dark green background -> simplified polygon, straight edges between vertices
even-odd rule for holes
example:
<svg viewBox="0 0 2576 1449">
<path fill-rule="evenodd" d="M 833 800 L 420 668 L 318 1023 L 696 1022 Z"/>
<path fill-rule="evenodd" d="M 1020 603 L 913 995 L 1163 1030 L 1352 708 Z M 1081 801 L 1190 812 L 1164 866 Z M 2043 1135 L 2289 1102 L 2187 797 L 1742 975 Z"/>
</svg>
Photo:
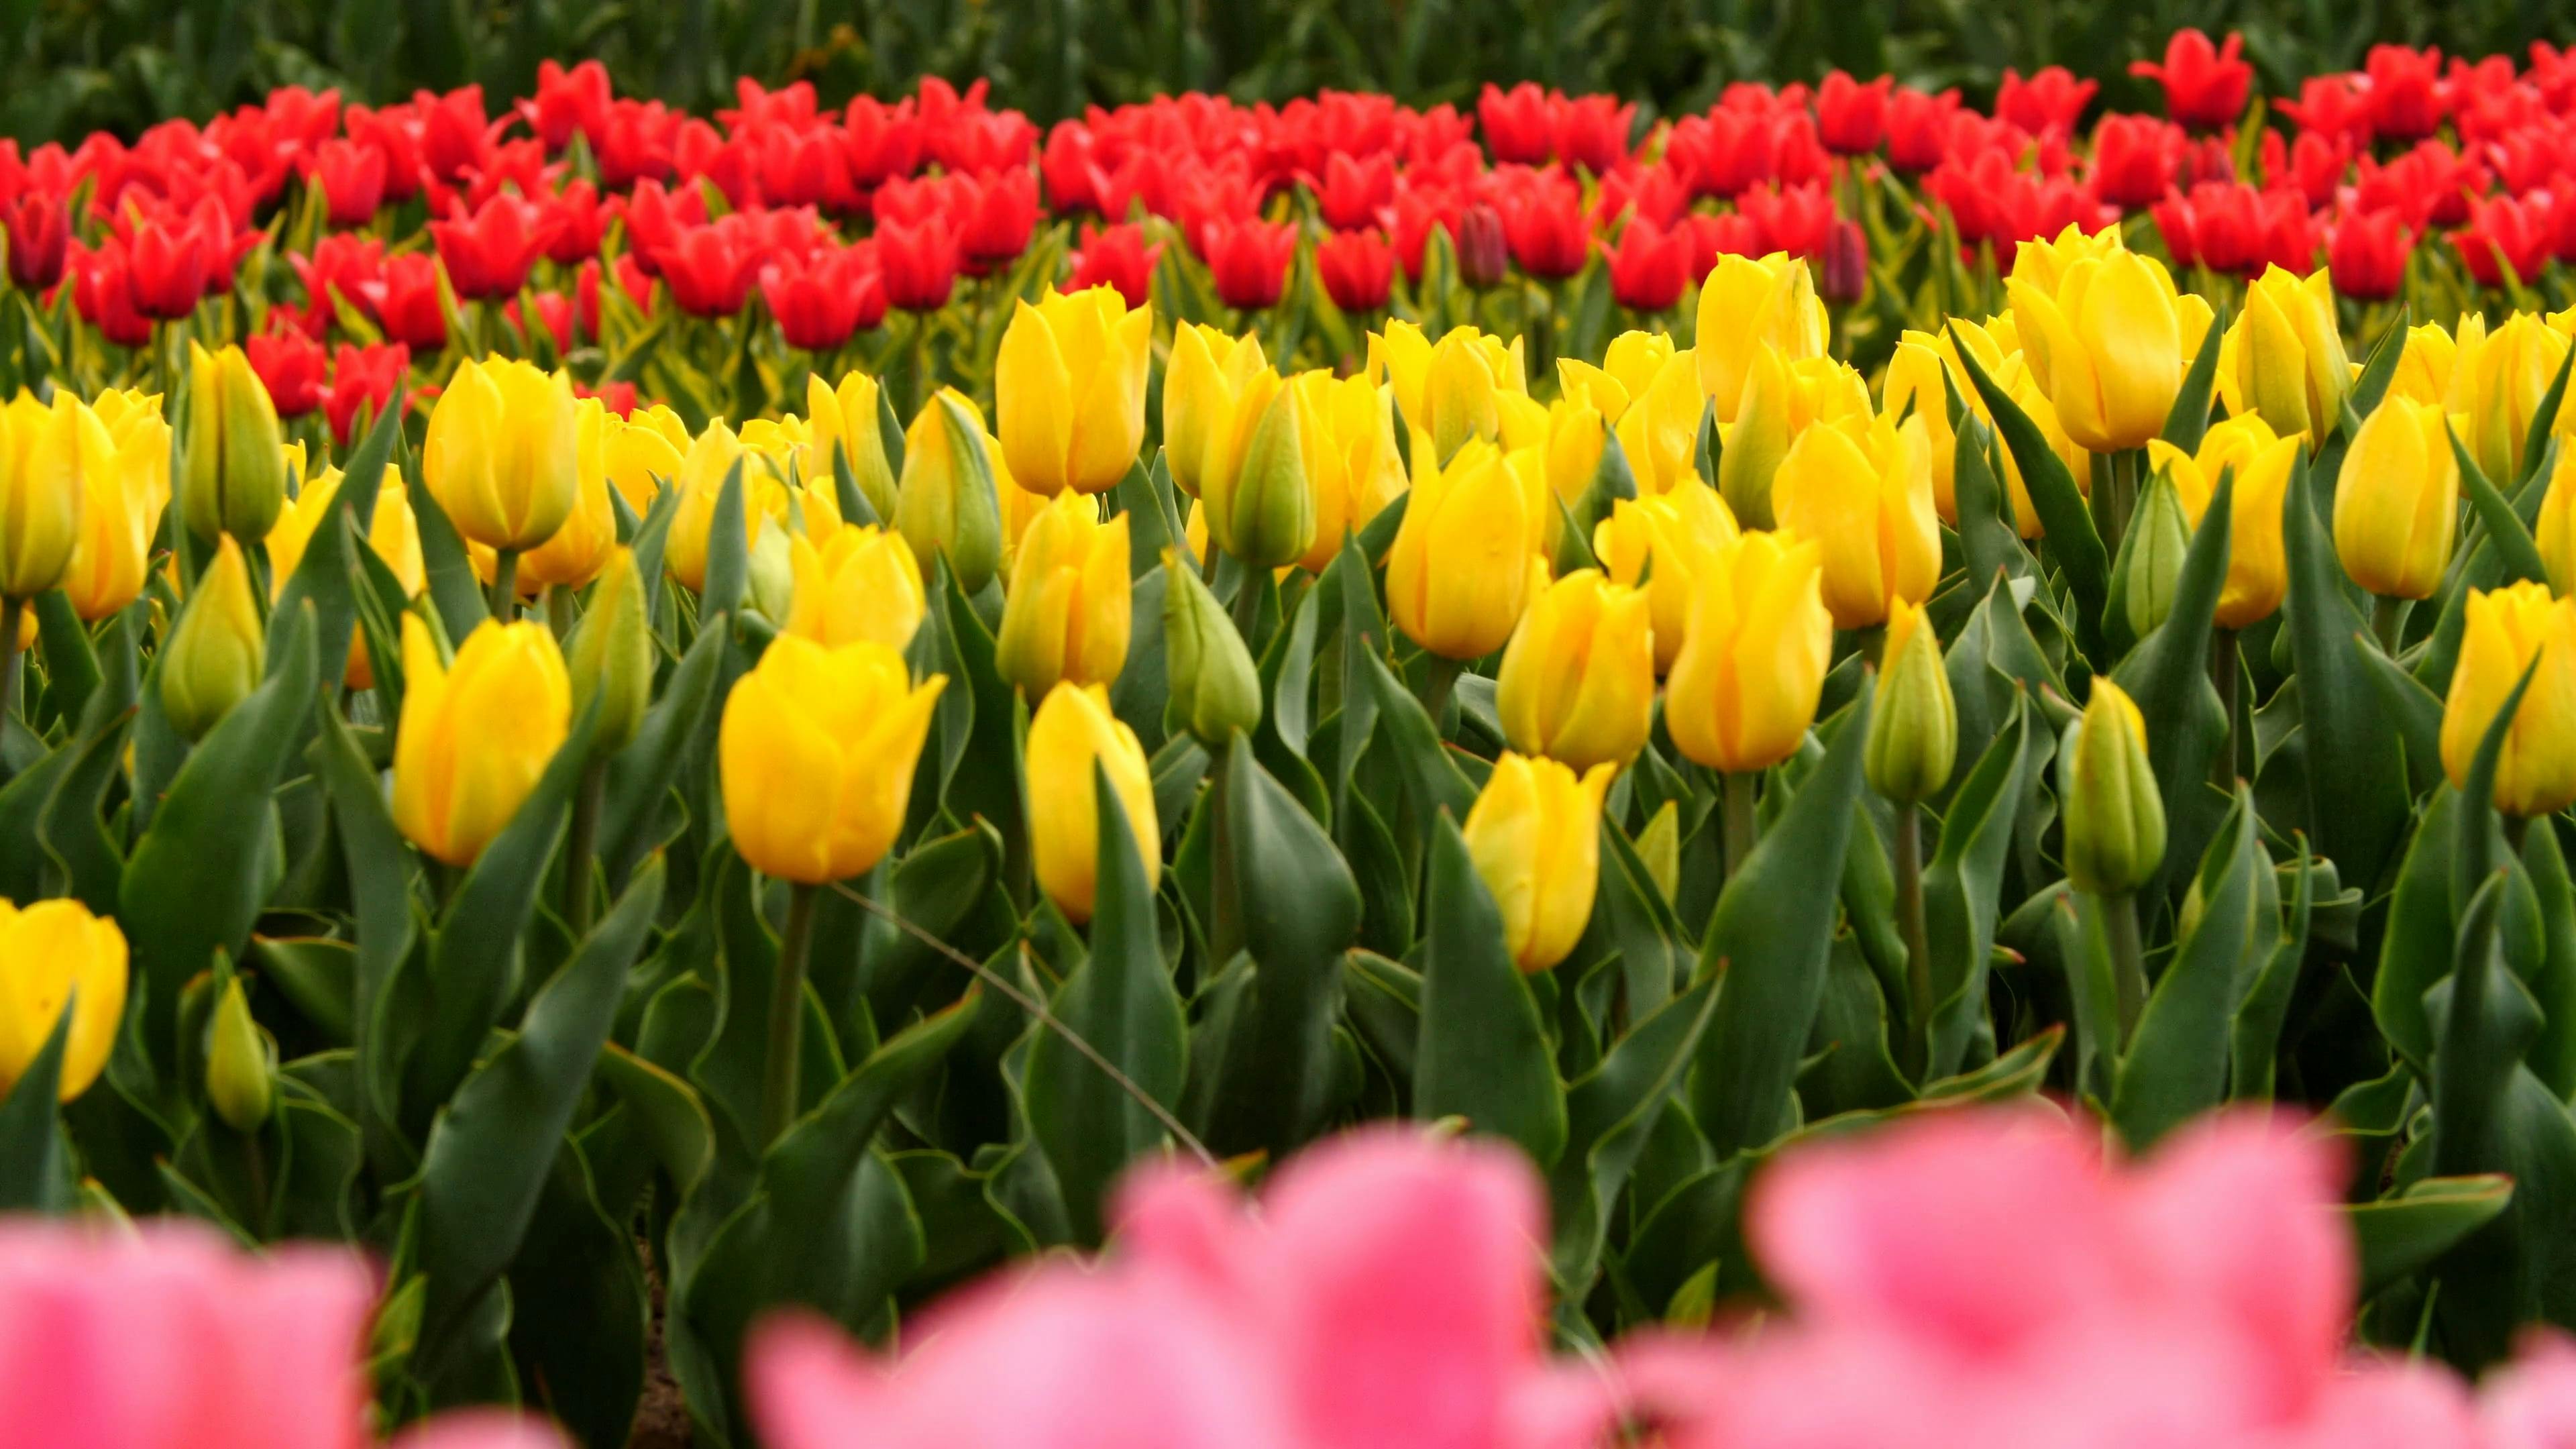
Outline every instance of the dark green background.
<svg viewBox="0 0 2576 1449">
<path fill-rule="evenodd" d="M 2104 80 L 2106 102 L 2151 107 L 2153 87 L 2124 73 L 2179 26 L 2243 30 L 2267 90 L 2292 91 L 2299 74 L 2356 66 L 2370 42 L 2394 38 L 2475 56 L 2576 37 L 2576 12 L 2562 0 L 1947 0 L 1601 0 L 766 0 L 526 0 L 518 5 L 420 0 L 0 0 L 0 131 L 29 143 L 105 127 L 127 134 L 169 114 L 202 117 L 286 83 L 339 86 L 354 99 L 387 99 L 479 79 L 498 101 L 530 87 L 540 57 L 602 56 L 623 89 L 705 111 L 730 99 L 734 76 L 814 79 L 828 100 L 900 90 L 922 72 L 992 79 L 994 100 L 1051 120 L 1082 107 L 1196 87 L 1273 100 L 1331 86 L 1390 90 L 1414 102 L 1470 101 L 1482 81 L 1532 78 L 1570 90 L 1613 90 L 1666 110 L 1704 105 L 1732 79 L 1813 79 L 1834 66 L 1986 94 L 2003 67 L 2061 63 Z"/>
</svg>

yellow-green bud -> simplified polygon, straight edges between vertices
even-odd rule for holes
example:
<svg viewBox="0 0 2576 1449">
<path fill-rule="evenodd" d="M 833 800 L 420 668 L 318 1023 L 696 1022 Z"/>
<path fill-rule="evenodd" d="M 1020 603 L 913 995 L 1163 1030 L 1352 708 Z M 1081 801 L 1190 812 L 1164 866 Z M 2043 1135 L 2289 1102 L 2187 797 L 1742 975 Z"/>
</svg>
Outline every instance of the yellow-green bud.
<svg viewBox="0 0 2576 1449">
<path fill-rule="evenodd" d="M 1900 805 L 1916 804 L 1938 793 L 1949 782 L 1955 763 L 1958 730 L 1956 706 L 1936 636 L 1920 607 L 1900 599 L 1892 602 L 1882 650 L 1882 675 L 1863 759 L 1869 784 L 1883 797 Z"/>
<path fill-rule="evenodd" d="M 2124 894 L 2146 883 L 2160 863 L 2166 846 L 2166 815 L 2148 756 L 2142 716 L 2129 696 L 2106 676 L 2095 676 L 2089 702 L 2061 756 L 2060 785 L 2064 818 L 2064 856 L 2068 879 L 2077 890 L 2097 897 Z"/>
<path fill-rule="evenodd" d="M 926 570 L 933 555 L 945 555 L 950 571 L 966 594 L 977 594 L 994 578 L 1001 562 L 1001 529 L 993 450 L 974 403 L 952 389 L 944 389 L 925 406 L 908 430 L 894 523 Z"/>
<path fill-rule="evenodd" d="M 244 555 L 231 535 L 222 535 L 214 561 L 203 571 L 163 650 L 158 667 L 162 708 L 175 730 L 190 741 L 200 739 L 259 685 L 264 673 L 264 632 Z"/>
<path fill-rule="evenodd" d="M 1233 622 L 1195 571 L 1168 549 L 1164 553 L 1165 584 L 1164 613 L 1168 693 L 1166 727 L 1185 730 L 1213 750 L 1222 748 L 1233 732 L 1256 729 L 1264 714 L 1257 669 Z"/>
<path fill-rule="evenodd" d="M 567 665 L 576 717 L 595 698 L 601 702 L 594 744 L 594 758 L 603 759 L 631 744 L 651 703 L 655 655 L 642 584 L 631 551 L 620 546 L 612 554 L 593 589 L 589 605 L 571 639 Z"/>
<path fill-rule="evenodd" d="M 2124 536 L 2112 579 L 2112 596 L 2132 638 L 2144 638 L 2169 616 L 2193 530 L 2169 473 L 2158 472 L 2138 500 Z"/>
<path fill-rule="evenodd" d="M 794 572 L 791 543 L 787 531 L 764 519 L 749 551 L 747 583 L 750 607 L 774 623 L 783 626 L 791 614 L 794 595 Z"/>
<path fill-rule="evenodd" d="M 209 1023 L 206 1078 L 207 1095 L 218 1116 L 234 1130 L 246 1134 L 256 1132 L 267 1123 L 274 1107 L 276 1058 L 275 1044 L 251 1016 L 240 977 L 230 977 Z"/>
<path fill-rule="evenodd" d="M 191 343 L 185 467 L 181 486 L 183 517 L 190 531 L 204 540 L 227 534 L 246 545 L 265 539 L 285 505 L 287 468 L 281 427 L 269 394 L 240 348 L 230 346 L 212 354 Z"/>
<path fill-rule="evenodd" d="M 1305 465 L 1305 444 L 1296 389 L 1282 387 L 1271 394 L 1232 468 L 1212 467 L 1201 479 L 1201 505 L 1209 510 L 1209 530 L 1217 546 L 1251 569 L 1274 569 L 1299 561 L 1313 544 L 1316 523 L 1314 500 Z"/>
</svg>

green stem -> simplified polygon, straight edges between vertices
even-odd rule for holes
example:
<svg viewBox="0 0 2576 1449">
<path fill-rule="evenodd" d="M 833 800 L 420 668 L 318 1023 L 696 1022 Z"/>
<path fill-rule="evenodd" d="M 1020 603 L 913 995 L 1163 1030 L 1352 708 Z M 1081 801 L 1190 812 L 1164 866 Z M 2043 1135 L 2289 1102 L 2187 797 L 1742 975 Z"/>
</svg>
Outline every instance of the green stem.
<svg viewBox="0 0 2576 1449">
<path fill-rule="evenodd" d="M 1258 659 L 1261 652 L 1261 642 L 1257 633 L 1267 581 L 1265 571 L 1257 568 L 1246 567 L 1239 587 L 1232 602 L 1232 620 L 1247 649 Z"/>
<path fill-rule="evenodd" d="M 558 585 L 549 584 L 542 590 L 541 601 L 549 628 L 560 644 L 568 639 L 576 623 L 572 590 Z"/>
<path fill-rule="evenodd" d="M 591 876 L 596 846 L 597 828 L 603 803 L 607 761 L 597 758 L 587 765 L 576 796 L 568 835 L 564 873 L 565 917 L 572 939 L 577 943 L 587 937 L 593 920 L 594 904 Z"/>
<path fill-rule="evenodd" d="M 27 601 L 11 597 L 0 601 L 0 739 L 4 739 L 7 723 L 16 704 L 17 687 L 22 664 L 18 656 L 18 640 Z M 4 751 L 0 751 L 0 780 L 7 780 L 12 773 L 7 765 Z"/>
<path fill-rule="evenodd" d="M 1912 801 L 1899 805 L 1895 821 L 1894 864 L 1898 923 L 1907 953 L 1906 981 L 1909 1000 L 1909 1014 L 1905 1068 L 1919 1083 L 1926 1077 L 1931 1057 L 1931 1031 L 1934 1000 L 1922 878 L 1921 807 Z"/>
<path fill-rule="evenodd" d="M 495 619 L 505 624 L 514 621 L 517 615 L 516 580 L 519 559 L 518 550 L 505 548 L 496 551 L 494 576 L 490 590 L 490 612 Z"/>
<path fill-rule="evenodd" d="M 2143 450 L 2122 450 L 2107 455 L 2108 470 L 2106 483 L 2111 493 L 2101 513 L 2103 541 L 2106 552 L 2116 559 L 2136 502 L 2139 465 Z"/>
<path fill-rule="evenodd" d="M 760 1147 L 764 1152 L 784 1134 L 797 1112 L 804 990 L 818 887 L 799 882 L 792 887 L 787 921 L 775 974 L 769 1010 L 762 1104 Z"/>
<path fill-rule="evenodd" d="M 2235 630 L 2221 626 L 2212 632 L 2210 671 L 2224 711 L 2226 727 L 2222 749 L 2212 773 L 2212 782 L 2223 790 L 2232 790 L 2240 768 L 2238 719 L 2241 669 L 2238 636 Z"/>
<path fill-rule="evenodd" d="M 2125 1051 L 2132 1038 L 2148 994 L 2135 892 L 2123 892 L 2100 898 L 2114 977 L 2121 1049 Z"/>
<path fill-rule="evenodd" d="M 1429 656 L 1427 674 L 1419 696 L 1436 730 L 1445 733 L 1443 719 L 1457 679 L 1464 670 L 1465 662 L 1434 654 Z"/>
<path fill-rule="evenodd" d="M 928 405 L 934 391 L 928 374 L 930 313 L 917 313 L 909 342 L 910 364 L 915 386 L 915 412 Z"/>
<path fill-rule="evenodd" d="M 2372 633 L 2385 653 L 2393 660 L 2398 653 L 2406 621 L 2413 604 L 2412 600 L 2389 596 L 2374 596 L 2371 619 Z"/>
<path fill-rule="evenodd" d="M 1757 842 L 1756 799 L 1758 772 L 1726 772 L 1721 779 L 1721 803 L 1727 877 L 1730 881 L 1744 869 Z"/>
</svg>

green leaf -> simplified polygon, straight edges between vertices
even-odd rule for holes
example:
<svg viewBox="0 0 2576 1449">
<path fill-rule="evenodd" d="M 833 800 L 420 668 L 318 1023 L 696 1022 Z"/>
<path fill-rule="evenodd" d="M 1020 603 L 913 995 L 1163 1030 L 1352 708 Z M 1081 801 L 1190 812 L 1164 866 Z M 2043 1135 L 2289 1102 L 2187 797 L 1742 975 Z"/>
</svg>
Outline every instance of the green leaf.
<svg viewBox="0 0 2576 1449">
<path fill-rule="evenodd" d="M 1862 759 L 1875 682 L 1866 675 L 1834 739 L 1745 863 L 1725 884 L 1702 947 L 1698 976 L 1722 979 L 1715 1019 L 1700 1041 L 1690 1087 L 1692 1114 L 1719 1162 L 1770 1142 L 1787 1126 L 1790 1098 L 1801 1054 L 1824 989 L 1838 898 L 1822 883 L 1838 881 L 1862 781 Z"/>
<path fill-rule="evenodd" d="M 2511 504 L 2488 479 L 2446 419 L 2444 429 L 2457 463 L 2462 491 L 2502 563 L 2505 582 L 2525 580 L 2547 581 L 2547 570 L 2533 537 Z"/>
<path fill-rule="evenodd" d="M 426 484 L 424 472 L 419 467 L 403 467 L 407 496 L 415 515 L 422 548 L 426 577 L 426 590 L 449 639 L 461 641 L 490 616 L 487 598 L 463 541 Z"/>
<path fill-rule="evenodd" d="M 2175 862 L 2196 859 L 2217 823 L 2217 796 L 2203 788 L 2227 736 L 2227 715 L 2209 675 L 2214 614 L 2226 577 L 2231 533 L 2233 470 L 2223 473 L 2184 558 L 2170 615 L 2113 669 L 2113 679 L 2133 697 L 2143 721 L 2151 766 L 2172 827 L 2164 861 L 2139 895 L 2148 902 L 2162 896 Z"/>
<path fill-rule="evenodd" d="M 2562 354 L 2561 362 L 2550 384 L 2538 401 L 2530 417 L 2523 454 L 2513 483 L 2518 491 L 2540 474 L 2553 438 L 2568 386 L 2570 366 L 2576 363 L 2576 349 Z"/>
<path fill-rule="evenodd" d="M 2283 524 L 2288 582 L 2284 611 L 2293 653 L 2307 759 L 2334 762 L 2334 768 L 2307 771 L 2307 832 L 2318 853 L 2335 861 L 2344 878 L 2365 885 L 2377 881 L 2397 846 L 2411 807 L 2398 728 L 2361 661 L 2363 624 L 2344 591 L 2342 569 L 2314 505 L 2309 470 L 2303 460 L 2294 466 L 2285 499 Z M 2277 829 L 2295 822 L 2273 821 Z"/>
<path fill-rule="evenodd" d="M 409 885 L 409 852 L 393 820 L 377 776 L 336 708 L 321 708 L 323 727 L 307 753 L 330 794 L 336 831 L 341 839 L 355 926 L 355 959 L 350 998 L 361 1126 L 368 1136 L 371 1157 L 380 1158 L 393 1140 L 398 1114 L 398 1086 L 404 1063 L 394 1010 L 396 982 L 417 938 Z"/>
<path fill-rule="evenodd" d="M 1154 896 L 1122 805 L 1104 770 L 1095 769 L 1097 896 L 1087 958 L 1066 977 L 1049 1004 L 1055 1026 L 1038 1023 L 1026 1059 L 1025 1094 L 1028 1123 L 1057 1179 L 1077 1234 L 1086 1242 L 1101 1238 L 1106 1192 L 1131 1161 L 1156 1149 L 1167 1136 L 1166 1122 L 1133 1094 L 1139 1091 L 1167 1110 L 1178 1100 L 1187 1075 L 1184 1009 L 1163 960 Z M 1127 1079 L 1121 1083 L 1065 1041 L 1066 1034 L 1084 1041 Z"/>
<path fill-rule="evenodd" d="M 1552 1263 L 1558 1283 L 1578 1300 L 1590 1281 L 1613 1221 L 1613 1208 L 1666 1106 L 1677 1094 L 1698 1043 L 1714 1012 L 1720 983 L 1704 979 L 1645 1017 L 1613 1046 L 1597 1067 L 1570 1085 L 1566 1092 L 1567 1143 L 1549 1182 L 1556 1233 Z"/>
<path fill-rule="evenodd" d="M 1992 1035 L 1987 1003 L 1988 968 L 2015 827 L 2030 782 L 2054 751 L 2054 740 L 2033 722 L 2033 705 L 2018 691 L 2010 718 L 1958 788 L 1941 823 L 1939 841 L 1923 876 L 1926 937 L 1931 953 L 1934 1001 L 1928 1074 L 1941 1077 L 1961 1070 L 1973 1042 Z"/>
<path fill-rule="evenodd" d="M 718 493 L 709 527 L 700 601 L 701 620 L 739 613 L 748 585 L 750 531 L 745 512 L 744 456 L 738 455 L 730 466 Z"/>
<path fill-rule="evenodd" d="M 988 824 L 978 822 L 954 833 L 916 843 L 893 870 L 890 890 L 892 914 L 919 929 L 909 932 L 888 916 L 872 913 L 863 931 L 864 995 L 873 1020 L 890 1024 L 905 1018 L 922 989 L 925 978 L 943 959 L 928 940 L 947 940 L 997 885 L 1004 865 L 1002 837 Z"/>
<path fill-rule="evenodd" d="M 597 1063 L 598 1075 L 642 1123 L 657 1160 L 681 1199 L 686 1199 L 703 1176 L 714 1156 L 714 1129 L 705 1107 L 685 1081 L 613 1041 L 605 1043 Z"/>
<path fill-rule="evenodd" d="M 0 1212 L 67 1213 L 76 1196 L 72 1165 L 60 1122 L 58 1104 L 61 1071 L 76 1002 L 66 1002 L 47 1038 L 5 1097 L 0 1097 Z"/>
<path fill-rule="evenodd" d="M 1478 792 L 1450 756 L 1430 715 L 1374 651 L 1366 652 L 1376 714 L 1403 772 L 1405 790 L 1417 818 L 1427 821 L 1444 808 L 1462 821 Z"/>
<path fill-rule="evenodd" d="M 39 623 L 48 710 L 66 720 L 77 720 L 84 714 L 88 699 L 102 679 L 101 667 L 88 635 L 68 596 L 58 588 L 38 595 L 33 604 Z"/>
<path fill-rule="evenodd" d="M 2077 483 L 2039 429 L 2007 392 L 1995 383 L 1964 343 L 1954 349 L 2008 446 L 2044 527 L 2047 550 L 2063 569 L 2078 604 L 2078 627 L 2088 641 L 2087 654 L 2098 653 L 2090 641 L 2096 640 L 2109 596 L 2110 559 Z"/>
<path fill-rule="evenodd" d="M 598 853 L 612 887 L 619 887 L 656 843 L 656 825 L 674 782 L 715 706 L 715 691 L 726 649 L 725 630 L 710 627 L 698 635 L 643 718 L 634 740 L 610 759 L 602 799 Z"/>
<path fill-rule="evenodd" d="M 2345 1207 L 2345 1215 L 2354 1235 L 2360 1263 L 2359 1299 L 2364 1302 L 2436 1261 L 2468 1235 L 2495 1219 L 2509 1204 L 2514 1189 L 2510 1179 L 2493 1173 L 2472 1176 L 2423 1178 L 2393 1197 Z"/>
<path fill-rule="evenodd" d="M 2249 977 L 2248 955 L 2258 948 L 2267 960 L 2278 929 L 2259 920 L 2256 871 L 2270 868 L 2258 845 L 2259 829 L 2249 790 L 2239 784 L 2234 812 L 2202 861 L 2195 887 L 2202 905 L 2196 923 L 2158 979 L 2118 1067 L 2112 1106 L 2112 1120 L 2132 1150 L 2143 1151 L 2185 1119 L 2219 1104 L 2225 1097 L 2231 1026 L 2241 982 Z"/>
<path fill-rule="evenodd" d="M 1970 588 L 1991 585 L 1999 573 L 2017 577 L 2031 573 L 2033 563 L 2012 522 L 2005 517 L 2008 507 L 2005 490 L 1989 462 L 1990 432 L 1973 414 L 1965 414 L 1956 434 L 1953 456 L 1954 495 L 1962 557 Z"/>
<path fill-rule="evenodd" d="M 1568 1136 L 1567 1104 L 1536 1000 L 1508 950 L 1500 911 L 1477 870 L 1456 821 L 1445 810 L 1436 818 L 1430 848 L 1419 1031 L 1414 1064 L 1414 1114 L 1424 1120 L 1463 1116 L 1471 1129 L 1515 1141 L 1544 1171 L 1557 1164 Z"/>
<path fill-rule="evenodd" d="M 2209 422 L 2220 348 L 2225 329 L 2220 318 L 2213 316 L 2191 366 L 2187 371 L 2162 432 L 2163 439 L 2185 453 L 2196 453 Z"/>
</svg>

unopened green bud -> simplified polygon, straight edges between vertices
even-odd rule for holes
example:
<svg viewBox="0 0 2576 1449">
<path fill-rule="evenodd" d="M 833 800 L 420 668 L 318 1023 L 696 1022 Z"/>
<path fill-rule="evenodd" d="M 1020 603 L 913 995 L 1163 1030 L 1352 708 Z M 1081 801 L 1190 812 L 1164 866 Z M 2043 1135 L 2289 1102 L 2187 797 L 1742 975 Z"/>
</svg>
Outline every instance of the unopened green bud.
<svg viewBox="0 0 2576 1449">
<path fill-rule="evenodd" d="M 1168 698 L 1165 717 L 1167 727 L 1186 731 L 1212 750 L 1221 748 L 1234 732 L 1256 729 L 1264 714 L 1258 671 L 1234 624 L 1197 573 L 1168 548 L 1162 556 L 1167 579 L 1164 597 L 1164 631 L 1167 654 Z"/>
<path fill-rule="evenodd" d="M 287 467 L 280 424 L 270 396 L 240 347 L 228 346 L 212 354 L 191 343 L 184 477 L 181 482 L 183 517 L 190 531 L 204 540 L 227 534 L 247 546 L 266 538 L 285 504 Z"/>
<path fill-rule="evenodd" d="M 276 1057 L 274 1042 L 252 1017 L 240 977 L 229 978 L 209 1025 L 206 1085 L 209 1099 L 219 1117 L 238 1133 L 255 1133 L 266 1124 L 274 1108 Z"/>
<path fill-rule="evenodd" d="M 2129 696 L 2106 676 L 2095 676 L 2090 700 L 2061 758 L 2060 781 L 2064 818 L 2065 864 L 2069 881 L 2078 891 L 2097 896 L 2121 895 L 2142 886 L 2159 866 L 2167 843 L 2165 813 L 2148 754 L 2142 716 Z"/>
<path fill-rule="evenodd" d="M 794 570 L 791 541 L 787 531 L 764 519 L 749 554 L 747 582 L 750 606 L 770 621 L 783 626 L 791 614 L 794 595 Z"/>
<path fill-rule="evenodd" d="M 258 686 L 264 674 L 264 632 L 244 555 L 231 535 L 222 535 L 214 561 L 203 572 L 164 649 L 158 667 L 162 706 L 175 731 L 191 741 L 200 739 Z"/>
<path fill-rule="evenodd" d="M 2112 579 L 2112 596 L 2133 639 L 2143 639 L 2169 616 L 2193 530 L 2169 473 L 2158 472 L 2138 500 L 2124 535 Z"/>
<path fill-rule="evenodd" d="M 1883 797 L 1896 804 L 1916 804 L 1935 795 L 1948 783 L 1955 765 L 1958 727 L 1956 706 L 1936 635 L 1919 606 L 1898 599 L 1891 604 L 1882 651 L 1882 674 L 1865 748 L 1864 765 L 1870 785 Z"/>
<path fill-rule="evenodd" d="M 593 588 L 589 605 L 572 637 L 567 665 L 576 715 L 595 698 L 601 702 L 593 757 L 603 759 L 631 744 L 651 703 L 655 656 L 643 587 L 630 549 L 616 548 Z"/>
<path fill-rule="evenodd" d="M 1201 502 L 1209 511 L 1210 531 L 1216 545 L 1250 568 L 1268 570 L 1297 562 L 1312 545 L 1316 526 L 1314 501 L 1305 466 L 1304 413 L 1311 405 L 1300 388 L 1279 387 L 1271 391 L 1233 467 L 1213 466 L 1201 477 Z M 1246 403 L 1265 389 L 1249 390 Z"/>
<path fill-rule="evenodd" d="M 970 595 L 981 592 L 997 573 L 1001 559 L 1001 529 L 993 446 L 973 402 L 952 389 L 944 389 L 923 408 L 908 431 L 894 522 L 926 570 L 934 555 L 944 555 L 961 589 Z"/>
</svg>

